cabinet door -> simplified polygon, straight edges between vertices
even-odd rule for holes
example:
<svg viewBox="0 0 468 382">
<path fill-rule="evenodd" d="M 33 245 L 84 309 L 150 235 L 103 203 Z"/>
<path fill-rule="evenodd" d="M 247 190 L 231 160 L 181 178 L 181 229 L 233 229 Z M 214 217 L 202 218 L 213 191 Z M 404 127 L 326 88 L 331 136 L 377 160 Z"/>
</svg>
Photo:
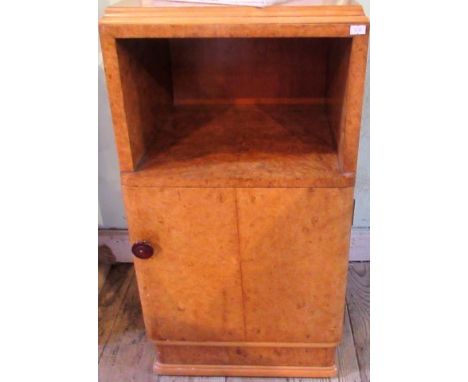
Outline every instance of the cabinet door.
<svg viewBox="0 0 468 382">
<path fill-rule="evenodd" d="M 320 189 L 292 188 L 288 189 L 266 188 L 262 189 L 238 189 L 237 196 L 242 274 L 245 299 L 245 324 L 247 341 L 332 343 L 340 340 L 342 328 L 348 259 L 349 237 L 352 216 L 353 188 L 331 189 Z"/>
<path fill-rule="evenodd" d="M 154 340 L 201 341 L 228 341 L 243 340 L 244 334 L 241 285 L 236 213 L 235 190 L 231 189 L 158 188 L 124 187 L 124 192 L 128 218 L 130 236 L 132 243 L 145 240 L 160 248 L 151 258 L 143 260 L 135 257 L 135 267 L 145 323 L 149 337 Z"/>
</svg>

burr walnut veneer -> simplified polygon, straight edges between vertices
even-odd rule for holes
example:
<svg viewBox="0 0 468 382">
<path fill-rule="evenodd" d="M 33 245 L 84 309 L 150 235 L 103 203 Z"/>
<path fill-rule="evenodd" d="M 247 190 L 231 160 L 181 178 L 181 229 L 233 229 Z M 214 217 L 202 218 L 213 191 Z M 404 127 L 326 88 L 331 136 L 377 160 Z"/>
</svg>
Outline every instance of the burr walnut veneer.
<svg viewBox="0 0 468 382">
<path fill-rule="evenodd" d="M 352 223 L 353 197 L 367 51 L 369 22 L 360 5 L 351 1 L 318 0 L 296 1 L 263 9 L 129 0 L 108 8 L 100 23 L 100 34 L 121 173 L 123 190 L 146 329 L 156 348 L 155 371 L 159 374 L 265 376 L 330 376 L 336 374 L 335 350 L 342 333 L 350 229 Z"/>
</svg>

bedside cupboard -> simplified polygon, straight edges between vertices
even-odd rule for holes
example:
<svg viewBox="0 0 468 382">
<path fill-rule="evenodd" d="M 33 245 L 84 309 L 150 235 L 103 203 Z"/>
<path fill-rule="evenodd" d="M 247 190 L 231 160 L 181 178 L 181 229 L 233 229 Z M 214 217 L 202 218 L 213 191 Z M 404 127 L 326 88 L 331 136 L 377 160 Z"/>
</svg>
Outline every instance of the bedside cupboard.
<svg viewBox="0 0 468 382">
<path fill-rule="evenodd" d="M 121 173 L 122 186 L 146 331 L 156 348 L 155 373 L 173 375 L 324 377 L 336 374 L 335 351 L 342 334 L 348 258 L 361 113 L 367 58 L 369 22 L 360 5 L 353 1 L 323 0 L 294 1 L 265 9 L 152 1 L 127 0 L 108 8 L 100 22 L 100 36 Z"/>
</svg>

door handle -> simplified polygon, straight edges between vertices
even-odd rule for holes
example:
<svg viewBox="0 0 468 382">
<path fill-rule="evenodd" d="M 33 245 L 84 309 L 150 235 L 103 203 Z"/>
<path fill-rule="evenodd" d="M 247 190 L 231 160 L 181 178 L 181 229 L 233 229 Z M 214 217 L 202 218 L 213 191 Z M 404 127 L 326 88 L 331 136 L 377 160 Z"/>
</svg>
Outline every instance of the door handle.
<svg viewBox="0 0 468 382">
<path fill-rule="evenodd" d="M 137 242 L 132 245 L 132 252 L 135 257 L 142 259 L 147 259 L 153 256 L 155 252 L 153 246 L 147 241 L 139 241 L 141 242 Z"/>
</svg>

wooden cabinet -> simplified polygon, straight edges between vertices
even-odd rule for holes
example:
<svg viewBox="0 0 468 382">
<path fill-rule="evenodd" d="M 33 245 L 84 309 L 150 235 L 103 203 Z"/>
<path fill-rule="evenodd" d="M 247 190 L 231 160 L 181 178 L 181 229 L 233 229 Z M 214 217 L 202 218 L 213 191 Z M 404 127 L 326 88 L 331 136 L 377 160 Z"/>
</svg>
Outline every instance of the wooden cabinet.
<svg viewBox="0 0 468 382">
<path fill-rule="evenodd" d="M 369 23 L 360 6 L 353 2 L 297 1 L 263 9 L 258 8 L 184 5 L 161 1 L 128 0 L 108 9 L 99 26 L 131 241 L 137 243 L 135 265 L 147 334 L 156 347 L 155 371 L 160 374 L 266 376 L 332 376 L 335 372 L 335 349 L 341 337 L 360 120 L 367 53 Z"/>
</svg>

